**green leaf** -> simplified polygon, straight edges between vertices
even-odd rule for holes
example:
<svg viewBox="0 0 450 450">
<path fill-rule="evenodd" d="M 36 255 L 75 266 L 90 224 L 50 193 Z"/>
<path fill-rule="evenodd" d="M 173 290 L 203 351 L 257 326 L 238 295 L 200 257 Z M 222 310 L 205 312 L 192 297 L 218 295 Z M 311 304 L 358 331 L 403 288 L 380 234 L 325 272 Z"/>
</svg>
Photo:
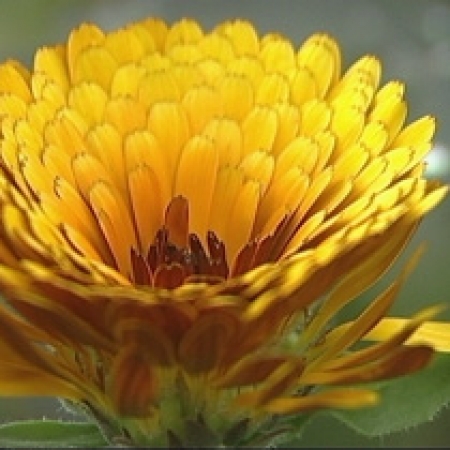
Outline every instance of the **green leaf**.
<svg viewBox="0 0 450 450">
<path fill-rule="evenodd" d="M 361 434 L 371 437 L 384 435 L 404 430 L 428 421 L 432 420 L 441 409 L 450 403 L 450 354 L 441 354 L 436 356 L 431 365 L 425 369 L 416 373 L 381 384 L 379 391 L 381 400 L 378 406 L 355 410 L 330 411 L 330 414 L 343 422 Z"/>
<path fill-rule="evenodd" d="M 107 443 L 96 425 L 91 423 L 71 422 L 48 420 L 32 420 L 26 421 L 11 422 L 0 425 L 0 447 L 24 447 L 45 448 L 60 447 L 85 447 L 90 448 L 107 446 Z"/>
</svg>

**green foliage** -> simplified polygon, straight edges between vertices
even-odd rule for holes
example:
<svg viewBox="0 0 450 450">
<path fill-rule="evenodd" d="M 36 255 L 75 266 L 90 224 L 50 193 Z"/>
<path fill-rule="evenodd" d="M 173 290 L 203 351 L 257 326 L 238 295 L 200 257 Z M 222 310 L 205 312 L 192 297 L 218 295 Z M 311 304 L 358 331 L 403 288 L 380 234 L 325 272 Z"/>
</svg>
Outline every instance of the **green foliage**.
<svg viewBox="0 0 450 450">
<path fill-rule="evenodd" d="M 103 447 L 107 445 L 105 440 L 95 424 L 75 422 L 68 422 L 49 420 L 30 420 L 7 423 L 0 425 L 0 447 L 5 448 L 13 447 L 18 448 L 48 448 L 77 447 L 88 448 Z"/>
<path fill-rule="evenodd" d="M 381 384 L 379 389 L 381 401 L 376 407 L 357 410 L 332 411 L 330 414 L 363 435 L 370 437 L 381 436 L 407 429 L 432 420 L 441 409 L 450 403 L 450 354 L 441 354 L 436 356 L 432 364 L 426 369 L 410 375 Z"/>
<path fill-rule="evenodd" d="M 380 393 L 380 402 L 377 406 L 351 410 L 325 410 L 315 413 L 298 415 L 288 419 L 285 423 L 290 425 L 292 430 L 288 439 L 284 441 L 290 447 L 303 447 L 309 443 L 305 439 L 304 432 L 316 418 L 318 423 L 326 423 L 333 429 L 333 424 L 326 419 L 337 420 L 359 434 L 365 437 L 370 446 L 370 439 L 383 437 L 393 433 L 404 431 L 430 421 L 446 406 L 450 403 L 450 354 L 440 354 L 435 356 L 433 363 L 425 369 L 414 374 L 381 383 L 373 384 L 373 388 Z"/>
</svg>

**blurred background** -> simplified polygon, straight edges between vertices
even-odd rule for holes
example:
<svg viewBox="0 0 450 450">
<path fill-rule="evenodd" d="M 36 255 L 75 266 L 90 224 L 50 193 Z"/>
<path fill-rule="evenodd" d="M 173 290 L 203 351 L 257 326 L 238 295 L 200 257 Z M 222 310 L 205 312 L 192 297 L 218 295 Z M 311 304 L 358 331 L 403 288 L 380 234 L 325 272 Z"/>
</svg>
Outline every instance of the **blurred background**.
<svg viewBox="0 0 450 450">
<path fill-rule="evenodd" d="M 450 178 L 450 2 L 443 0 L 417 0 L 409 2 L 401 0 L 244 0 L 49 0 L 2 0 L 0 6 L 0 60 L 15 58 L 31 66 L 35 49 L 43 45 L 51 45 L 65 41 L 69 30 L 83 21 L 96 22 L 105 29 L 112 29 L 130 21 L 155 14 L 171 22 L 186 16 L 197 19 L 207 29 L 228 18 L 245 18 L 253 22 L 262 34 L 275 30 L 285 35 L 297 45 L 313 32 L 325 31 L 335 36 L 342 47 L 344 67 L 348 67 L 357 58 L 368 53 L 378 55 L 383 63 L 383 80 L 399 79 L 406 82 L 410 121 L 429 114 L 437 117 L 439 126 L 434 148 L 428 159 L 428 172 L 430 177 L 437 177 L 448 183 Z M 450 303 L 450 203 L 448 199 L 426 218 L 409 248 L 409 252 L 424 240 L 427 244 L 427 250 L 414 274 L 410 277 L 394 309 L 395 314 L 409 314 L 427 304 L 443 302 Z M 450 447 L 450 411 L 441 411 L 432 422 L 407 431 L 376 439 L 367 439 L 357 435 L 332 419 L 319 418 L 308 427 L 298 447 Z M 60 417 L 61 411 L 59 404 L 49 399 L 29 400 L 4 399 L 0 403 L 0 421 L 38 417 Z"/>
</svg>

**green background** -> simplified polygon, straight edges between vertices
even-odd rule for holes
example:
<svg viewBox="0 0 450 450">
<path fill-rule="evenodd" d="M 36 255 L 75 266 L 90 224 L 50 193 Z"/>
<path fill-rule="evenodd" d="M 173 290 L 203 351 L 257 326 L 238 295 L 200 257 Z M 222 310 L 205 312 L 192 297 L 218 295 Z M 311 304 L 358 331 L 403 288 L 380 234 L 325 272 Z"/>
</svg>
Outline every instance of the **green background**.
<svg viewBox="0 0 450 450">
<path fill-rule="evenodd" d="M 261 32 L 278 31 L 298 44 L 315 31 L 325 31 L 335 36 L 341 45 L 346 68 L 357 58 L 368 53 L 378 55 L 383 61 L 383 80 L 399 79 L 406 82 L 410 121 L 427 114 L 437 116 L 439 125 L 435 148 L 429 160 L 429 175 L 450 182 L 450 2 L 434 0 L 309 0 L 158 0 L 0 0 L 0 60 L 15 58 L 30 66 L 36 47 L 64 42 L 69 30 L 83 21 L 93 21 L 110 30 L 132 20 L 154 15 L 173 21 L 186 16 L 199 20 L 207 29 L 226 19 L 239 17 L 251 20 Z M 426 218 L 410 246 L 408 252 L 424 240 L 429 246 L 419 266 L 403 290 L 393 312 L 397 314 L 409 314 L 430 303 L 450 303 L 450 202 L 448 199 Z M 449 424 L 450 412 L 444 410 L 431 422 L 406 432 L 371 440 L 358 436 L 334 420 L 320 417 L 309 425 L 299 446 L 350 447 L 368 446 L 377 447 L 419 447 L 450 446 Z M 48 399 L 31 400 L 4 399 L 0 403 L 0 421 L 42 416 L 57 417 L 63 412 L 58 404 Z"/>
</svg>

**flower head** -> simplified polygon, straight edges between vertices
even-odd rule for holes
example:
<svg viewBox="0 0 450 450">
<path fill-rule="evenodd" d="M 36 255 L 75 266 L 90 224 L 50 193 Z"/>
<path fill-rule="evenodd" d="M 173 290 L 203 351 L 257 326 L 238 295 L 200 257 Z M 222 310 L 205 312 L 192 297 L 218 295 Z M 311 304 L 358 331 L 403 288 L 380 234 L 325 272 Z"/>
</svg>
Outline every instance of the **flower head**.
<svg viewBox="0 0 450 450">
<path fill-rule="evenodd" d="M 423 215 L 443 198 L 446 188 L 423 178 L 424 157 L 430 148 L 435 125 L 430 116 L 405 125 L 407 110 L 401 82 L 380 83 L 380 62 L 373 56 L 364 56 L 342 74 L 340 50 L 331 36 L 314 34 L 297 49 L 281 35 L 258 36 L 251 24 L 241 21 L 227 22 L 206 33 L 195 21 L 183 20 L 171 25 L 151 18 L 110 33 L 87 23 L 71 32 L 66 44 L 38 49 L 31 71 L 11 60 L 0 66 L 1 153 L 0 158 L 0 287 L 8 302 L 0 306 L 1 340 L 0 394 L 56 396 L 82 404 L 103 422 L 141 443 L 185 442 L 196 429 L 220 442 L 231 441 L 232 431 L 245 425 L 247 432 L 277 416 L 328 407 L 357 407 L 376 402 L 376 393 L 359 383 L 403 375 L 426 365 L 433 351 L 426 345 L 404 345 L 431 312 L 424 312 L 384 335 L 381 342 L 362 347 L 358 345 L 384 317 L 402 282 L 401 276 L 354 320 L 330 332 L 330 324 L 340 310 L 380 277 L 405 245 Z"/>
</svg>

